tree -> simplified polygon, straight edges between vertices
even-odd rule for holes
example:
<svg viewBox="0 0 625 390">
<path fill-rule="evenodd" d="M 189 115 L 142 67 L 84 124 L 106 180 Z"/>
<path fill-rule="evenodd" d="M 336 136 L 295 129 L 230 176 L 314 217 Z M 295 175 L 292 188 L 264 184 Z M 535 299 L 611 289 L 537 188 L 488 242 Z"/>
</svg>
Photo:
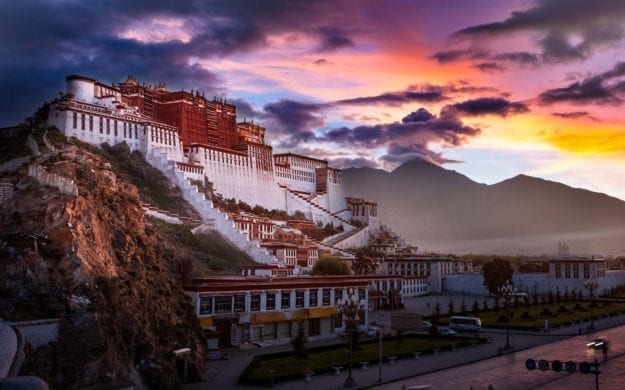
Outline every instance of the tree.
<svg viewBox="0 0 625 390">
<path fill-rule="evenodd" d="M 473 314 L 478 314 L 479 310 L 479 305 L 477 299 L 473 302 L 472 309 Z"/>
<path fill-rule="evenodd" d="M 483 310 L 485 311 L 489 309 L 488 304 L 488 303 L 487 299 L 484 299 L 483 304 Z"/>
<path fill-rule="evenodd" d="M 441 314 L 441 308 L 440 303 L 437 302 L 435 306 L 434 312 L 434 316 L 438 318 Z"/>
<path fill-rule="evenodd" d="M 298 329 L 296 335 L 291 340 L 291 344 L 294 351 L 294 355 L 295 359 L 299 361 L 303 359 L 307 356 L 306 347 L 307 339 L 304 332 L 304 328 L 301 322 L 298 325 Z"/>
<path fill-rule="evenodd" d="M 452 299 L 449 299 L 448 306 L 448 315 L 453 315 L 455 314 L 454 307 L 454 303 Z"/>
<path fill-rule="evenodd" d="M 312 271 L 312 275 L 347 275 L 351 274 L 351 272 L 346 262 L 345 262 L 339 258 L 333 257 L 323 257 L 318 260 L 313 267 Z"/>
<path fill-rule="evenodd" d="M 463 299 L 461 303 L 460 313 L 461 311 L 461 313 L 465 313 L 467 310 L 466 303 L 464 299 Z"/>
<path fill-rule="evenodd" d="M 365 275 L 373 273 L 376 269 L 376 262 L 372 258 L 365 256 L 363 252 L 358 252 L 355 258 L 352 263 L 352 269 L 355 274 L 360 275 Z"/>
<path fill-rule="evenodd" d="M 485 286 L 491 294 L 498 294 L 501 287 L 505 285 L 506 282 L 512 280 L 513 270 L 509 262 L 499 258 L 497 258 L 492 261 L 485 264 L 482 269 Z"/>
</svg>

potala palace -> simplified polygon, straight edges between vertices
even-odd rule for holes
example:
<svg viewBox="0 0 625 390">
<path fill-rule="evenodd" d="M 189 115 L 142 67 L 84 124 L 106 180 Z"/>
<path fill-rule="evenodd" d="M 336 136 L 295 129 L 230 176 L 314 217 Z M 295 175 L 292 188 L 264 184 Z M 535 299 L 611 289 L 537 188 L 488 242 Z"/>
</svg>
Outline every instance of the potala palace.
<svg viewBox="0 0 625 390">
<path fill-rule="evenodd" d="M 251 122 L 236 122 L 236 105 L 218 99 L 208 100 L 201 93 L 182 91 L 170 92 L 164 85 L 146 86 L 130 76 L 120 84 L 106 85 L 92 78 L 76 75 L 66 77 L 67 86 L 66 93 L 51 104 L 48 122 L 67 136 L 96 145 L 107 143 L 111 145 L 124 142 L 133 150 L 140 151 L 152 165 L 160 169 L 182 189 L 185 197 L 201 215 L 203 222 L 212 224 L 238 246 L 250 254 L 257 262 L 270 263 L 276 260 L 250 236 L 241 234 L 232 217 L 219 212 L 191 182 L 211 182 L 214 191 L 224 198 L 233 198 L 253 206 L 282 210 L 290 214 L 300 212 L 316 224 L 342 227 L 343 232 L 318 243 L 320 247 L 335 252 L 367 245 L 372 234 L 381 231 L 393 234 L 387 227 L 381 224 L 377 215 L 377 204 L 360 199 L 346 198 L 341 181 L 341 170 L 329 167 L 327 161 L 291 153 L 273 154 L 273 148 L 265 142 L 265 128 Z"/>
</svg>

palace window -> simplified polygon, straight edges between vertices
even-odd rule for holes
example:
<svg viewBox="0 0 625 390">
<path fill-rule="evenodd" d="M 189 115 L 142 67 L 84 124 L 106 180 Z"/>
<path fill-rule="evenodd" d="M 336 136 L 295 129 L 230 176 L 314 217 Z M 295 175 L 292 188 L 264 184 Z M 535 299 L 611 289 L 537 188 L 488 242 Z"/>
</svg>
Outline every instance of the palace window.
<svg viewBox="0 0 625 390">
<path fill-rule="evenodd" d="M 219 313 L 232 312 L 232 296 L 218 296 L 214 298 L 215 300 L 215 313 Z"/>
<path fill-rule="evenodd" d="M 297 291 L 296 294 L 296 307 L 303 307 L 304 305 L 304 292 L 302 291 Z"/>
<path fill-rule="evenodd" d="M 76 129 L 77 127 L 77 113 L 75 112 L 73 112 L 73 128 Z"/>
<path fill-rule="evenodd" d="M 101 116 L 99 119 L 99 130 L 100 134 L 103 134 L 103 119 Z"/>
<path fill-rule="evenodd" d="M 590 273 L 586 271 L 584 273 L 584 278 L 588 279 L 589 277 L 590 279 Z"/>
<path fill-rule="evenodd" d="M 318 290 L 314 289 L 309 291 L 309 306 L 312 307 L 316 307 L 318 304 Z"/>
<path fill-rule="evenodd" d="M 561 278 L 561 272 L 559 271 L 558 270 L 555 274 L 556 278 Z"/>
<path fill-rule="evenodd" d="M 575 278 L 579 278 L 579 273 L 578 271 L 574 271 L 573 276 Z"/>
<path fill-rule="evenodd" d="M 81 130 L 85 130 L 85 114 L 81 114 Z"/>
<path fill-rule="evenodd" d="M 260 306 L 261 298 L 260 294 L 252 294 L 250 304 L 251 302 L 251 308 L 250 306 L 251 311 L 258 311 L 260 310 Z"/>
<path fill-rule="evenodd" d="M 93 116 L 90 115 L 89 118 L 89 131 L 93 132 Z"/>
<path fill-rule="evenodd" d="M 570 278 L 570 271 L 566 271 L 568 272 L 565 272 L 565 278 Z"/>
<path fill-rule="evenodd" d="M 213 298 L 211 297 L 201 297 L 200 300 L 200 314 L 211 314 L 212 312 L 212 306 Z"/>
<path fill-rule="evenodd" d="M 114 122 L 114 135 L 117 136 L 118 134 L 118 123 L 116 119 Z"/>
<path fill-rule="evenodd" d="M 108 117 L 106 120 L 106 134 L 109 135 L 110 133 L 110 120 Z"/>
<path fill-rule="evenodd" d="M 282 291 L 281 296 L 281 308 L 289 308 L 290 306 L 290 291 Z"/>
<path fill-rule="evenodd" d="M 359 288 L 358 291 L 358 299 L 360 300 L 364 300 L 365 298 L 366 291 L 365 288 Z"/>
<path fill-rule="evenodd" d="M 275 293 L 267 293 L 266 300 L 266 306 L 267 310 L 274 310 L 276 307 L 276 297 Z"/>
<path fill-rule="evenodd" d="M 236 295 L 234 299 L 234 311 L 237 312 L 241 312 L 245 311 L 245 295 Z"/>
<path fill-rule="evenodd" d="M 322 305 L 327 306 L 331 305 L 330 304 L 331 290 L 327 289 L 323 289 L 322 296 Z"/>
</svg>

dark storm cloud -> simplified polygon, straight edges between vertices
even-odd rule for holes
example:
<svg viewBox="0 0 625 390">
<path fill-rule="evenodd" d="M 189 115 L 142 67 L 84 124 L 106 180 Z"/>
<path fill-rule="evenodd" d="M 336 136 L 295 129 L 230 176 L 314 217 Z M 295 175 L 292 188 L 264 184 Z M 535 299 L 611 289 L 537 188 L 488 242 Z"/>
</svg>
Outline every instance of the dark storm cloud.
<svg viewBox="0 0 625 390">
<path fill-rule="evenodd" d="M 352 128 L 344 127 L 332 129 L 319 138 L 322 141 L 359 147 L 377 147 L 408 142 L 415 143 L 418 139 L 420 144 L 426 145 L 430 142 L 439 142 L 449 145 L 459 145 L 469 138 L 479 134 L 480 129 L 465 125 L 455 113 L 448 111 L 442 111 L 438 117 L 432 116 L 425 121 L 426 114 L 417 110 L 415 116 L 416 121 L 395 122 L 386 124 L 357 126 Z"/>
<path fill-rule="evenodd" d="M 244 99 L 238 98 L 240 99 L 235 99 L 231 102 L 236 106 L 237 116 L 237 121 L 250 120 L 260 120 L 264 117 L 264 112 L 256 110 L 249 102 Z"/>
<path fill-rule="evenodd" d="M 453 36 L 460 39 L 470 37 L 478 39 L 488 39 L 496 36 L 507 35 L 518 32 L 538 32 L 544 34 L 538 42 L 542 50 L 541 59 L 546 62 L 557 63 L 583 60 L 593 53 L 595 49 L 601 46 L 618 43 L 625 37 L 625 33 L 622 24 L 625 19 L 625 2 L 618 0 L 542 0 L 537 2 L 536 6 L 525 10 L 512 12 L 510 16 L 503 21 L 472 26 L 456 32 Z"/>
<path fill-rule="evenodd" d="M 296 147 L 299 143 L 309 141 L 315 138 L 314 134 L 310 129 L 320 127 L 324 125 L 324 118 L 320 114 L 323 107 L 317 104 L 298 102 L 292 100 L 284 99 L 277 102 L 268 104 L 263 107 L 264 113 L 262 122 L 272 129 L 272 133 L 284 136 L 282 142 L 281 146 L 291 148 Z"/>
<path fill-rule="evenodd" d="M 625 93 L 625 81 L 618 78 L 625 76 L 625 62 L 620 62 L 614 66 L 611 70 L 585 79 L 581 81 L 574 82 L 565 87 L 551 89 L 544 92 L 539 95 L 539 101 L 544 104 L 550 104 L 564 102 L 579 104 L 600 104 L 615 105 L 622 104 L 624 100 L 619 96 Z"/>
<path fill-rule="evenodd" d="M 471 116 L 494 115 L 505 117 L 509 115 L 524 113 L 529 111 L 529 108 L 524 103 L 518 102 L 511 102 L 505 99 L 497 97 L 485 97 L 483 98 L 479 98 L 467 100 L 466 101 L 446 106 L 444 110 L 454 110 L 462 115 Z"/>
<path fill-rule="evenodd" d="M 419 108 L 419 109 L 413 112 L 412 112 L 403 118 L 402 119 L 402 123 L 415 122 L 426 122 L 434 117 L 429 111 L 424 108 Z"/>
<path fill-rule="evenodd" d="M 514 63 L 521 65 L 527 65 L 534 66 L 539 64 L 540 60 L 540 56 L 534 53 L 526 52 L 504 52 L 492 56 L 493 59 L 497 61 L 502 61 Z"/>
<path fill-rule="evenodd" d="M 120 0 L 98 1 L 59 1 L 26 0 L 0 2 L 0 34 L 3 40 L 0 50 L 0 83 L 7 92 L 0 99 L 0 125 L 16 123 L 32 112 L 42 101 L 52 99 L 58 91 L 64 89 L 64 78 L 67 74 L 82 73 L 107 83 L 118 82 L 131 72 L 139 79 L 152 82 L 167 81 L 171 88 L 196 88 L 208 94 L 224 94 L 223 82 L 213 73 L 195 62 L 199 59 L 207 59 L 256 50 L 269 44 L 266 37 L 270 34 L 286 32 L 301 33 L 317 39 L 316 47 L 329 51 L 353 45 L 353 39 L 346 32 L 328 28 L 337 18 L 345 17 L 336 10 L 336 5 L 330 1 L 302 2 L 282 1 L 260 2 L 252 0 L 203 2 L 193 0 L 131 1 Z M 123 37 L 130 30 L 137 29 L 158 34 L 161 28 L 155 20 L 171 20 L 173 17 L 181 23 L 190 40 L 148 41 L 143 42 Z"/>
</svg>

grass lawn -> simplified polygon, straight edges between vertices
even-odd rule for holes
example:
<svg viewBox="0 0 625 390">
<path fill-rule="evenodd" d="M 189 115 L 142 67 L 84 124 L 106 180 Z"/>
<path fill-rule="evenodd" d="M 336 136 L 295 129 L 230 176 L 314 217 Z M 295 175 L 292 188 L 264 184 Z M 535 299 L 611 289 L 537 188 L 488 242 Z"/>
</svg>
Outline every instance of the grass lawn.
<svg viewBox="0 0 625 390">
<path fill-rule="evenodd" d="M 289 353 L 282 353 L 267 355 L 260 355 L 252 361 L 240 378 L 240 382 L 255 384 L 269 383 L 272 378 L 277 381 L 293 378 L 301 377 L 304 369 L 310 369 L 317 374 L 324 372 L 333 372 L 332 366 L 342 366 L 346 369 L 349 363 L 349 348 L 347 344 L 342 345 L 316 348 L 309 350 L 307 358 L 298 361 Z M 436 348 L 448 348 L 453 344 L 458 344 L 465 340 L 464 338 L 436 337 L 413 335 L 405 335 L 401 339 L 393 338 L 383 340 L 383 356 L 397 356 L 410 354 L 416 351 L 427 351 Z M 358 342 L 355 348 L 353 357 L 354 367 L 359 367 L 359 361 L 367 361 L 374 363 L 378 361 L 378 342 L 375 340 Z"/>
<path fill-rule="evenodd" d="M 510 323 L 510 327 L 525 328 L 543 328 L 545 320 L 548 320 L 550 326 L 558 326 L 573 322 L 577 320 L 590 320 L 590 300 L 583 301 L 574 301 L 555 303 L 544 303 L 528 306 L 520 305 L 514 309 L 514 316 Z M 484 327 L 506 327 L 506 322 L 498 322 L 499 316 L 505 316 L 505 312 L 502 308 L 498 311 L 492 309 L 485 311 L 481 311 L 477 314 L 465 314 L 468 316 L 475 316 L 480 318 Z M 625 302 L 615 302 L 595 301 L 594 317 L 610 315 L 625 312 Z M 445 316 L 440 319 L 438 325 L 446 325 L 449 317 Z M 548 309 L 551 314 L 544 314 L 544 309 Z M 523 316 L 526 311 L 530 316 Z M 562 306 L 564 310 L 560 309 Z"/>
</svg>

